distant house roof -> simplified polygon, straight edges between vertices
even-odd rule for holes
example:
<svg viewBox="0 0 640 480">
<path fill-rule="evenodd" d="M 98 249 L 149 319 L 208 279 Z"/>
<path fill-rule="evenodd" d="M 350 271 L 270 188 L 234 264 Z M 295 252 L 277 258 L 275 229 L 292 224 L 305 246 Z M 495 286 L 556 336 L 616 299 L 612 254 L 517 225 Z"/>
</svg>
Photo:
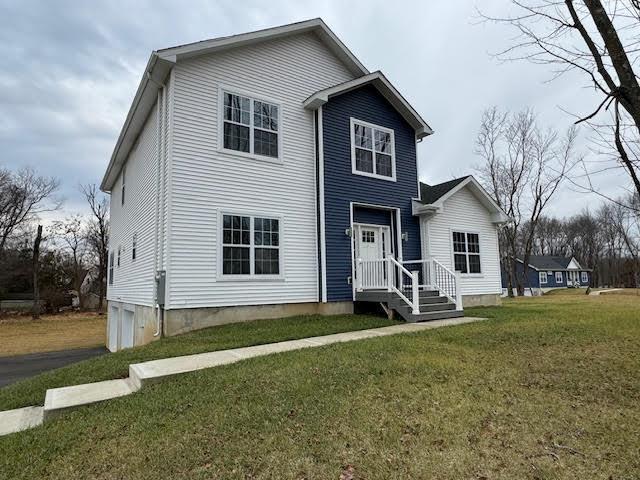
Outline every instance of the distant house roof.
<svg viewBox="0 0 640 480">
<path fill-rule="evenodd" d="M 529 266 L 540 271 L 552 271 L 565 270 L 569 269 L 570 265 L 573 261 L 576 268 L 575 269 L 587 271 L 591 269 L 583 268 L 574 257 L 554 256 L 531 255 L 529 259 Z M 517 260 L 522 263 L 521 259 Z"/>
<path fill-rule="evenodd" d="M 373 85 L 416 131 L 416 137 L 420 139 L 433 133 L 431 128 L 418 113 L 380 71 L 376 71 L 346 82 L 324 89 L 314 93 L 303 102 L 304 107 L 314 110 L 328 102 L 330 98 L 367 85 Z"/>
<path fill-rule="evenodd" d="M 465 180 L 472 176 L 466 176 L 458 178 L 449 181 L 434 185 L 430 185 L 420 182 L 420 188 L 421 202 L 425 204 L 432 204 L 434 203 Z"/>
</svg>

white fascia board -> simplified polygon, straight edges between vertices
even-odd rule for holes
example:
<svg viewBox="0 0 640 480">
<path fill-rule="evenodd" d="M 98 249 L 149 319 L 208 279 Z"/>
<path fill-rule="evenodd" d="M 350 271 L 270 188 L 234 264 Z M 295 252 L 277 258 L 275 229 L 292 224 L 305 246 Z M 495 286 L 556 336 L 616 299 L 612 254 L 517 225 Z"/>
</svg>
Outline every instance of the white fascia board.
<svg viewBox="0 0 640 480">
<path fill-rule="evenodd" d="M 154 51 L 150 57 L 117 141 L 101 183 L 100 189 L 105 192 L 110 192 L 113 184 L 117 177 L 149 114 L 157 100 L 157 91 L 162 85 L 174 64 L 166 59 L 161 59 Z"/>
<path fill-rule="evenodd" d="M 417 200 L 412 199 L 412 215 L 415 216 L 431 215 L 437 213 L 441 210 L 440 206 L 430 204 L 426 205 Z"/>
<path fill-rule="evenodd" d="M 328 102 L 331 97 L 342 94 L 361 87 L 368 84 L 375 86 L 378 90 L 394 107 L 416 131 L 417 140 L 434 133 L 430 127 L 380 71 L 376 71 L 367 75 L 318 91 L 309 97 L 303 102 L 303 106 L 308 109 L 314 110 Z"/>
<path fill-rule="evenodd" d="M 178 61 L 184 59 L 260 42 L 312 31 L 317 33 L 319 37 L 347 66 L 351 72 L 357 75 L 369 74 L 369 71 L 364 66 L 320 18 L 318 18 L 241 34 L 222 37 L 164 49 L 157 51 L 160 58 L 167 59 L 174 58 Z"/>
<path fill-rule="evenodd" d="M 445 201 L 463 188 L 469 187 L 473 194 L 480 202 L 491 214 L 491 221 L 494 223 L 506 223 L 512 220 L 498 205 L 495 201 L 476 179 L 472 176 L 469 176 L 468 178 L 461 182 L 440 198 L 438 200 L 435 204 L 442 207 Z"/>
</svg>

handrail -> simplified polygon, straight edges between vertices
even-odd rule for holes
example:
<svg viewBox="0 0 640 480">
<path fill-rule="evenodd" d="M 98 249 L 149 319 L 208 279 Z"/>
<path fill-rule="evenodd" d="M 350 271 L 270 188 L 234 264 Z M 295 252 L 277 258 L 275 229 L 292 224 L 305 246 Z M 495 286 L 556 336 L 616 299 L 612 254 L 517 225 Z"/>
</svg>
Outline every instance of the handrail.
<svg viewBox="0 0 640 480">
<path fill-rule="evenodd" d="M 451 301 L 456 304 L 456 310 L 462 310 L 462 301 L 460 279 L 460 273 L 452 271 L 434 258 L 430 258 L 433 265 L 431 283 Z M 442 270 L 445 277 L 442 282 L 439 273 L 437 269 Z"/>
<path fill-rule="evenodd" d="M 393 264 L 400 269 L 400 275 L 404 274 L 411 278 L 412 284 L 411 283 L 412 299 L 411 301 L 399 290 L 395 284 L 390 283 L 392 290 L 402 298 L 412 309 L 412 313 L 416 315 L 420 313 L 419 306 L 419 277 L 417 271 L 411 272 L 393 257 L 387 257 L 391 266 Z"/>
</svg>

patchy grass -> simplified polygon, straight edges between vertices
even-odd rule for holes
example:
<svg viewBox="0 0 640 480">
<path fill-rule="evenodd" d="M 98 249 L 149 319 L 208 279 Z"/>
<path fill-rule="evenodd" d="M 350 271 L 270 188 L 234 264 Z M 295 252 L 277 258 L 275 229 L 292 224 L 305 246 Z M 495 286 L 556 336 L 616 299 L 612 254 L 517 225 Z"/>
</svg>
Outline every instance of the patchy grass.
<svg viewBox="0 0 640 480">
<path fill-rule="evenodd" d="M 79 348 L 86 348 L 104 345 L 106 326 L 106 315 L 84 312 L 78 313 L 74 312 L 55 315 L 42 315 L 39 320 L 32 320 L 30 316 L 16 316 L 0 318 L 0 356 L 7 356 Z"/>
<path fill-rule="evenodd" d="M 396 323 L 380 317 L 361 315 L 340 315 L 338 316 L 302 316 L 271 320 L 263 320 L 219 326 L 201 330 L 174 337 L 165 338 L 145 346 L 125 350 L 91 359 L 62 368 L 50 371 L 0 389 L 0 410 L 43 404 L 46 390 L 51 388 L 127 377 L 129 365 L 150 360 L 267 343 L 362 329 L 380 327 Z M 105 332 L 103 327 L 102 334 L 103 341 Z"/>
<path fill-rule="evenodd" d="M 559 296 L 507 300 L 503 307 L 469 309 L 468 314 L 493 318 L 485 322 L 278 354 L 168 379 L 127 397 L 79 409 L 32 430 L 0 438 L 0 478 L 129 479 L 168 478 L 176 479 L 263 478 L 322 479 L 328 478 L 379 479 L 435 478 L 442 479 L 573 479 L 594 478 L 633 479 L 640 477 L 640 337 L 639 300 L 633 297 Z"/>
<path fill-rule="evenodd" d="M 587 288 L 560 288 L 558 289 L 550 290 L 543 295 L 547 296 L 568 295 L 586 295 Z M 590 291 L 596 291 L 600 289 L 594 288 Z"/>
</svg>

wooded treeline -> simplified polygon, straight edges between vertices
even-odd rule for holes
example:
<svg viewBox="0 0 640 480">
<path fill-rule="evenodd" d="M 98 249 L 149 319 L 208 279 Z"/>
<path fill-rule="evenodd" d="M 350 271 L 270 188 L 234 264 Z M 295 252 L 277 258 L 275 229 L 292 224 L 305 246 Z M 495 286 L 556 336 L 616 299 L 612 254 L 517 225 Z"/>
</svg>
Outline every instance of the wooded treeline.
<svg viewBox="0 0 640 480">
<path fill-rule="evenodd" d="M 56 196 L 60 183 L 54 178 L 42 176 L 28 168 L 13 172 L 6 169 L 0 169 L 0 300 L 12 300 L 32 305 L 33 316 L 37 318 L 41 311 L 54 312 L 72 304 L 80 309 L 89 308 L 102 309 L 106 290 L 106 277 L 109 221 L 108 216 L 108 198 L 93 185 L 84 185 L 79 188 L 89 208 L 89 215 L 71 214 L 59 220 L 49 221 L 44 225 L 42 221 L 44 215 L 56 215 L 64 202 Z"/>
</svg>

